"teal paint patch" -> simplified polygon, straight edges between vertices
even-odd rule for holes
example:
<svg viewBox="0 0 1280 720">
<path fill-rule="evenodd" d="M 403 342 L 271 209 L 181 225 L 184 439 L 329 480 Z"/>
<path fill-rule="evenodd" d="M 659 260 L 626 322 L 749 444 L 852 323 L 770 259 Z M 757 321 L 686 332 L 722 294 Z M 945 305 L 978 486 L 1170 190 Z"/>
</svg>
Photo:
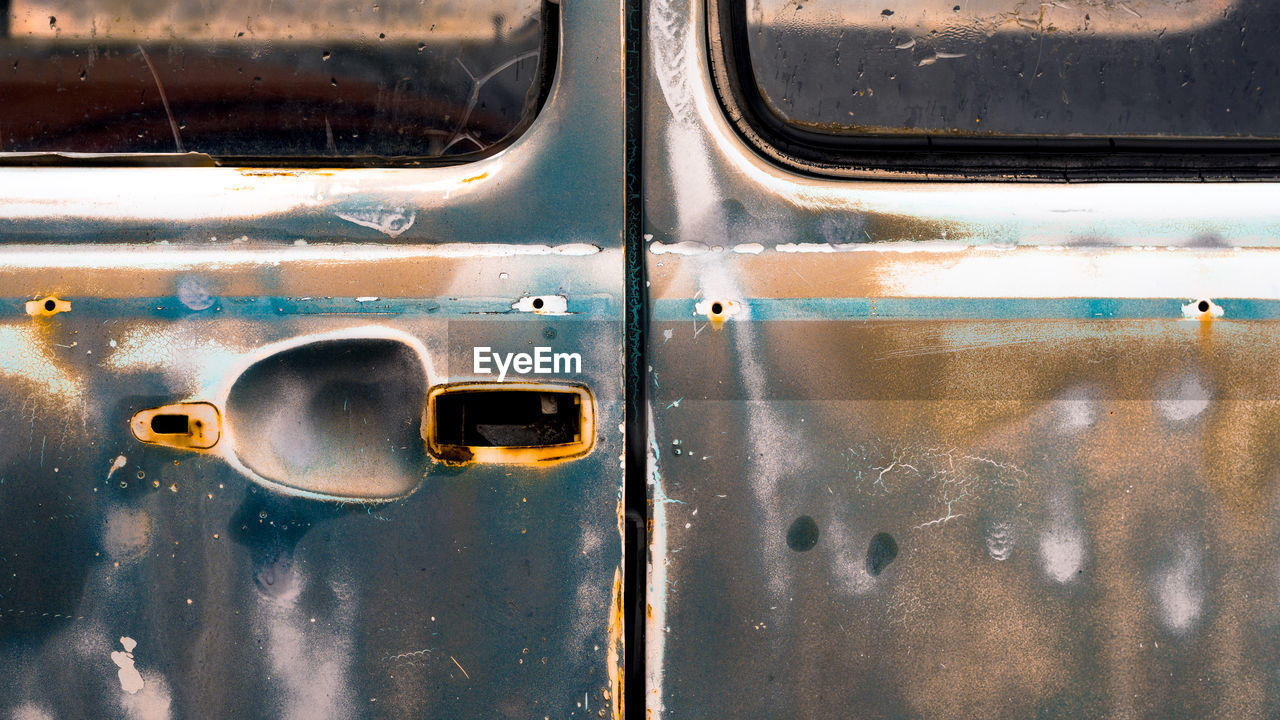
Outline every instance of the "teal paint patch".
<svg viewBox="0 0 1280 720">
<path fill-rule="evenodd" d="M 145 298 L 66 298 L 73 302 L 72 314 L 106 318 L 131 317 L 171 318 L 210 316 L 262 319 L 285 316 L 314 315 L 420 317 L 427 316 L 449 319 L 473 319 L 478 315 L 501 315 L 503 320 L 545 321 L 556 318 L 614 320 L 621 313 L 619 301 L 611 296 L 568 297 L 567 313 L 545 314 L 512 310 L 516 298 L 368 298 L 364 299 L 324 297 L 218 297 L 205 309 L 192 310 L 176 296 Z M 25 298 L 11 298 L 3 302 L 0 317 L 28 317 L 24 309 Z"/>
<path fill-rule="evenodd" d="M 763 321 L 789 320 L 878 319 L 963 319 L 986 320 L 1017 319 L 1180 319 L 1186 317 L 1183 307 L 1194 300 L 1187 298 L 1141 298 L 1127 299 L 1105 298 L 1037 299 L 943 298 L 797 298 L 793 299 L 754 299 L 735 302 L 745 306 L 746 313 L 735 318 Z M 1228 299 L 1213 298 L 1213 302 L 1222 307 L 1224 320 L 1263 320 L 1280 318 L 1280 300 Z M 659 322 L 707 319 L 695 313 L 696 299 L 662 299 L 653 302 L 652 319 Z"/>
</svg>

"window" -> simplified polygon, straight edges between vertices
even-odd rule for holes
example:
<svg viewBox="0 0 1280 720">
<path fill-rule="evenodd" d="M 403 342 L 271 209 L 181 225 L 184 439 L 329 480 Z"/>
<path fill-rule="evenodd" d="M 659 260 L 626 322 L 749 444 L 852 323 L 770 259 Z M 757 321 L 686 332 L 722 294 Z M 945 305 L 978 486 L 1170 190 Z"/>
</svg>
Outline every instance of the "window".
<svg viewBox="0 0 1280 720">
<path fill-rule="evenodd" d="M 221 157 L 442 157 L 481 153 L 515 134 L 530 121 L 543 94 L 554 56 L 544 36 L 555 30 L 539 0 L 462 1 L 371 0 L 349 3 L 326 0 L 130 0 L 12 0 L 0 39 L 0 152 L 162 153 L 195 152 Z"/>
<path fill-rule="evenodd" d="M 1280 130 L 1280 59 L 1266 30 L 1280 22 L 1280 3 L 1244 0 L 1077 0 L 1020 4 L 995 0 L 902 0 L 826 2 L 787 0 L 717 0 L 720 30 L 735 98 L 763 136 L 773 132 L 798 156 L 817 146 L 875 151 L 1013 149 L 1017 152 L 1199 150 L 1221 153 L 1275 149 Z"/>
</svg>

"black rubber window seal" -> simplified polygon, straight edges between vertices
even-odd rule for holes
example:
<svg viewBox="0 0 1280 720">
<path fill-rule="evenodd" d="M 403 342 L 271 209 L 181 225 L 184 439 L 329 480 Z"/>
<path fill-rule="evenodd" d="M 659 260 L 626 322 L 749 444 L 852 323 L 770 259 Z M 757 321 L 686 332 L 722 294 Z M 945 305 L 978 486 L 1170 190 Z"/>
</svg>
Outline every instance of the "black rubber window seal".
<svg viewBox="0 0 1280 720">
<path fill-rule="evenodd" d="M 749 51 L 746 5 L 742 0 L 706 0 L 706 38 L 713 83 L 720 106 L 738 135 L 754 152 L 785 169 L 817 177 L 918 181 L 928 179 L 951 180 L 1049 182 L 1146 181 L 1264 181 L 1280 179 L 1280 141 L 1239 139 L 1009 137 L 1003 138 L 976 138 L 921 136 L 836 135 L 813 132 L 788 123 L 771 110 L 756 83 Z"/>
</svg>

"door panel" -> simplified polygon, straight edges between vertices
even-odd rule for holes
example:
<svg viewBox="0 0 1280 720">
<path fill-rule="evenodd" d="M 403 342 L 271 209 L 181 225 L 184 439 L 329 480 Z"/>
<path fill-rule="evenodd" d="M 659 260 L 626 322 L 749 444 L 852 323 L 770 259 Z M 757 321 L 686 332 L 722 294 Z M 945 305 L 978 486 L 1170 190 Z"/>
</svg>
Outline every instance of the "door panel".
<svg viewBox="0 0 1280 720">
<path fill-rule="evenodd" d="M 557 84 L 534 126 L 506 150 L 468 165 L 418 169 L 282 169 L 109 167 L 0 169 L 0 212 L 6 245 L 0 248 L 0 416 L 0 518 L 0 714 L 28 717 L 509 717 L 620 716 L 621 619 L 622 290 L 621 57 L 618 7 L 575 3 L 563 8 Z M 590 449 L 568 458 L 437 458 L 428 453 L 425 417 L 430 389 L 457 383 L 498 384 L 498 374 L 475 363 L 481 346 L 508 359 L 503 387 L 583 387 L 591 399 Z M 517 358 L 541 347 L 579 359 L 549 368 Z"/>
<path fill-rule="evenodd" d="M 712 85 L 717 49 L 708 47 L 704 2 L 653 2 L 647 12 L 645 171 L 650 534 L 646 644 L 646 704 L 653 717 L 820 717 L 1272 717 L 1280 701 L 1271 662 L 1274 646 L 1276 458 L 1274 372 L 1276 186 L 1270 184 L 949 182 L 866 172 L 860 181 L 820 179 L 784 171 L 751 152 L 724 115 Z"/>
</svg>

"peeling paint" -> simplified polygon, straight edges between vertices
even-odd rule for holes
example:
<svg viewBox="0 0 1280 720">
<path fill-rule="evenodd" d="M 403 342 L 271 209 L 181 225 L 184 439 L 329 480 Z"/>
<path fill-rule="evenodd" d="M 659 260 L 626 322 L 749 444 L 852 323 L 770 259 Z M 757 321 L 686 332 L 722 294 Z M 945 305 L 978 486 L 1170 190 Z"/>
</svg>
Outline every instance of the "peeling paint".
<svg viewBox="0 0 1280 720">
<path fill-rule="evenodd" d="M 124 651 L 111 651 L 111 659 L 118 667 L 117 673 L 122 691 L 134 695 L 144 688 L 143 678 L 136 668 L 133 651 L 137 644 L 132 638 L 123 637 L 119 639 Z"/>
<path fill-rule="evenodd" d="M 37 395 L 43 396 L 48 402 L 66 406 L 76 406 L 82 401 L 83 379 L 65 368 L 65 363 L 55 356 L 51 343 L 31 326 L 17 327 L 10 325 L 0 325 L 0 376 L 27 383 Z"/>
<path fill-rule="evenodd" d="M 374 208 L 335 213 L 338 217 L 360 226 L 376 230 L 392 238 L 397 238 L 413 225 L 417 217 L 416 210 L 399 206 L 387 207 L 380 205 Z"/>
<path fill-rule="evenodd" d="M 1153 578 L 1154 593 L 1159 607 L 1159 615 L 1166 628 L 1178 634 L 1185 634 L 1197 623 L 1202 613 L 1205 593 L 1201 552 L 1189 539 L 1183 538 L 1176 546 L 1173 557 Z"/>
<path fill-rule="evenodd" d="M 511 308 L 519 312 L 527 312 L 548 315 L 563 315 L 568 314 L 568 301 L 565 295 L 540 295 L 523 297 L 511 304 Z"/>
</svg>

